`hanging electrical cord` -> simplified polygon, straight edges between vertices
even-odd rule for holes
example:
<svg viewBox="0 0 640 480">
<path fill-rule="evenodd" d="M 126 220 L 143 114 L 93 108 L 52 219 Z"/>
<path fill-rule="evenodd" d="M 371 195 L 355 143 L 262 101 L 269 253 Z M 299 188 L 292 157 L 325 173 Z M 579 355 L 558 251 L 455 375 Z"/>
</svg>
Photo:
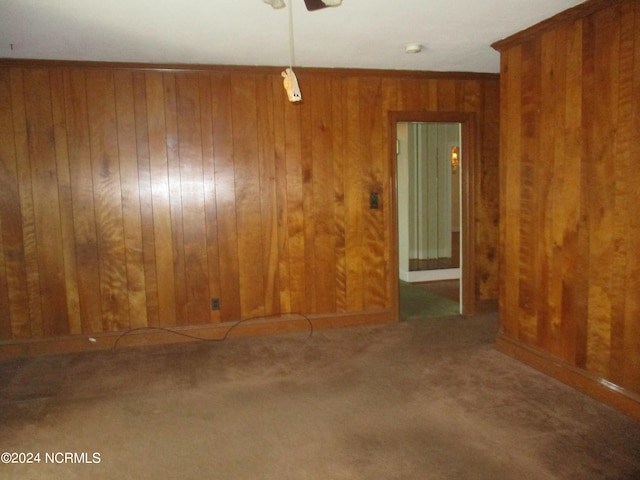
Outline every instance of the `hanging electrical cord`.
<svg viewBox="0 0 640 480">
<path fill-rule="evenodd" d="M 290 102 L 298 102 L 302 100 L 302 98 L 297 79 L 293 69 L 295 62 L 294 35 L 293 24 L 293 1 L 289 0 L 288 8 L 289 18 L 289 66 L 282 74 L 284 87 Z"/>
</svg>

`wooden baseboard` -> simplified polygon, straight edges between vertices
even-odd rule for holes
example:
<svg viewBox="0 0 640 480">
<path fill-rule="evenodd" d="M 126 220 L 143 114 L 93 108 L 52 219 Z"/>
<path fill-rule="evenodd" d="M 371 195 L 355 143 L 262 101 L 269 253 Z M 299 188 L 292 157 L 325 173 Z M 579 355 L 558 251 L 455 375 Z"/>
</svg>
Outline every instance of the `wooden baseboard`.
<svg viewBox="0 0 640 480">
<path fill-rule="evenodd" d="M 498 299 L 490 299 L 488 300 L 476 300 L 475 313 L 480 314 L 497 313 L 499 310 Z"/>
<path fill-rule="evenodd" d="M 212 325 L 198 325 L 181 327 L 132 329 L 128 331 L 77 335 L 39 339 L 20 340 L 0 343 L 0 359 L 26 357 L 107 350 L 131 347 L 181 343 L 197 341 L 212 341 L 243 337 L 302 332 L 312 333 L 317 330 L 389 323 L 397 320 L 397 315 L 389 310 L 371 312 L 361 312 L 346 314 L 332 314 L 303 316 L 295 314 L 284 314 L 280 316 L 237 322 L 230 322 Z"/>
<path fill-rule="evenodd" d="M 600 401 L 618 409 L 635 418 L 640 420 L 640 395 L 625 389 L 604 379 L 598 377 L 584 370 L 571 365 L 543 351 L 521 343 L 499 332 L 495 344 L 498 350 L 574 388 Z"/>
</svg>

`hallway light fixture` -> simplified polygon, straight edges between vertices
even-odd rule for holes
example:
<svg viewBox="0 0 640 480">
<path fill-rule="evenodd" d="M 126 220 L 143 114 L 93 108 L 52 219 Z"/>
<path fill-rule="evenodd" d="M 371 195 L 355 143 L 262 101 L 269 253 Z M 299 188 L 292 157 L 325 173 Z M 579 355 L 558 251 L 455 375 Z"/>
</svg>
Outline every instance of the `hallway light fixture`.
<svg viewBox="0 0 640 480">
<path fill-rule="evenodd" d="M 458 146 L 455 146 L 451 148 L 451 159 L 452 171 L 454 174 L 458 172 L 459 166 L 460 165 L 459 148 Z"/>
</svg>

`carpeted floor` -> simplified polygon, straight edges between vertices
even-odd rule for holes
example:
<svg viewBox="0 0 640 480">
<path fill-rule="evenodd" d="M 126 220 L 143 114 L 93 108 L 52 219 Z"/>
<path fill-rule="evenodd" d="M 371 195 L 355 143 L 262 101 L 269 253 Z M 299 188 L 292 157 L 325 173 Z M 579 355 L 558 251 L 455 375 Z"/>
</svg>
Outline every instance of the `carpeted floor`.
<svg viewBox="0 0 640 480">
<path fill-rule="evenodd" d="M 1 479 L 126 479 L 313 480 L 408 479 L 445 480 L 587 480 L 640 479 L 640 423 L 496 351 L 492 344 L 498 324 L 495 315 L 400 322 L 388 325 L 319 331 L 310 336 L 303 334 L 231 339 L 221 343 L 196 343 L 0 362 L 0 452 L 40 453 L 40 464 L 0 464 Z"/>
<path fill-rule="evenodd" d="M 437 290 L 431 290 L 400 280 L 399 281 L 399 289 L 400 319 L 404 321 L 454 315 L 458 315 L 460 311 L 459 303 L 444 295 L 438 293 Z"/>
</svg>

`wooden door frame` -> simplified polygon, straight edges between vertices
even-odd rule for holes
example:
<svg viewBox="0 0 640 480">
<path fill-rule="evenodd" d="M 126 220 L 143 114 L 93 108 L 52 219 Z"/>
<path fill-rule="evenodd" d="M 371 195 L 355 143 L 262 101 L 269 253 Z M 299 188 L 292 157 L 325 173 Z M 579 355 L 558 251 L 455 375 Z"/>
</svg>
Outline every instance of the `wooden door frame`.
<svg viewBox="0 0 640 480">
<path fill-rule="evenodd" d="M 461 222 L 462 226 L 461 251 L 461 283 L 462 287 L 461 308 L 462 315 L 473 315 L 476 311 L 475 274 L 475 215 L 474 188 L 476 179 L 477 131 L 475 114 L 470 112 L 406 111 L 390 111 L 388 116 L 389 128 L 389 148 L 390 196 L 389 200 L 391 221 L 389 234 L 390 242 L 390 276 L 391 307 L 399 317 L 399 262 L 398 247 L 399 243 L 398 232 L 397 169 L 397 122 L 426 122 L 457 123 L 461 124 L 461 146 L 462 156 L 460 168 L 461 178 Z"/>
</svg>

